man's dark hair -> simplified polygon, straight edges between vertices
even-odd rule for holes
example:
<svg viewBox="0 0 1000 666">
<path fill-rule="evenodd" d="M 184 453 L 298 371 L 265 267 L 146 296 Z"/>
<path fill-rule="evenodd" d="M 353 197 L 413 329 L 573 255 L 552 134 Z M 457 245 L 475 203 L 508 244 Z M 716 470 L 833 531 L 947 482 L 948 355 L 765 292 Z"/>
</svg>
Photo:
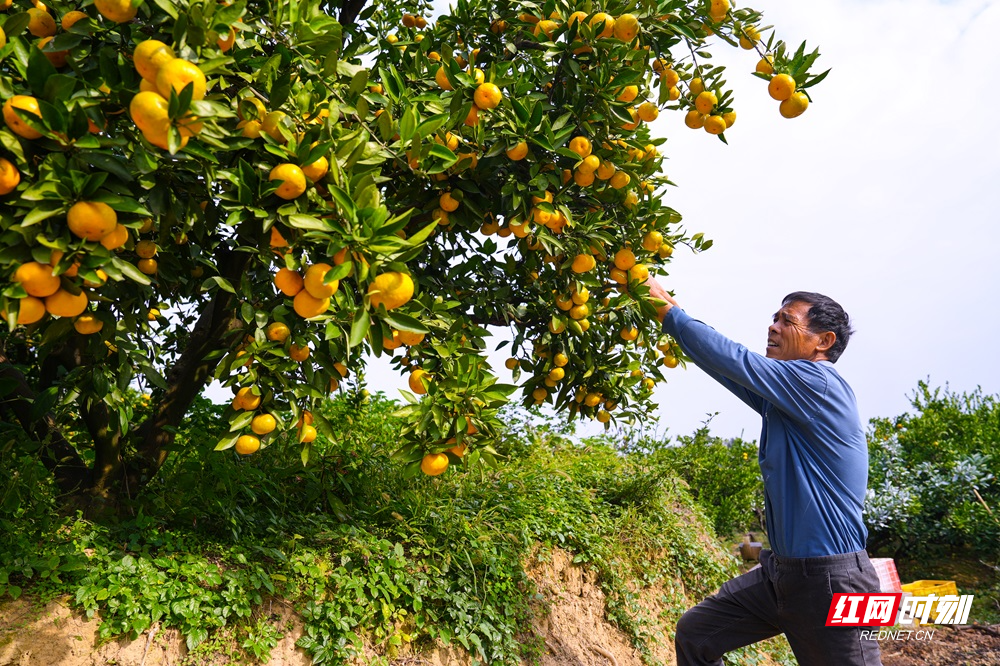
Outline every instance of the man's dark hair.
<svg viewBox="0 0 1000 666">
<path fill-rule="evenodd" d="M 794 302 L 803 302 L 810 305 L 808 316 L 809 320 L 808 324 L 810 332 L 814 334 L 820 334 L 830 331 L 836 335 L 836 341 L 826 353 L 827 358 L 833 363 L 837 361 L 845 349 L 853 331 L 849 316 L 837 302 L 827 296 L 812 292 L 799 291 L 787 295 L 782 301 L 783 305 Z"/>
</svg>

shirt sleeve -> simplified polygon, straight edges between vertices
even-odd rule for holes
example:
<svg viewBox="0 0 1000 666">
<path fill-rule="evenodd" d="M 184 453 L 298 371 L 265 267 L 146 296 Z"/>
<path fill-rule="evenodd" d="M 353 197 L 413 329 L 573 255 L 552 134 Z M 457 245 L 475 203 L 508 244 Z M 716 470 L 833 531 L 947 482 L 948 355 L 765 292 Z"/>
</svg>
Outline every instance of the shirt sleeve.
<svg viewBox="0 0 1000 666">
<path fill-rule="evenodd" d="M 813 419 L 819 410 L 827 388 L 827 378 L 818 364 L 808 361 L 782 361 L 768 358 L 754 352 L 722 335 L 706 324 L 692 318 L 676 305 L 668 311 L 663 323 L 663 330 L 675 338 L 694 363 L 761 414 L 765 406 L 763 401 L 770 402 L 790 418 L 799 422 L 807 422 Z"/>
</svg>

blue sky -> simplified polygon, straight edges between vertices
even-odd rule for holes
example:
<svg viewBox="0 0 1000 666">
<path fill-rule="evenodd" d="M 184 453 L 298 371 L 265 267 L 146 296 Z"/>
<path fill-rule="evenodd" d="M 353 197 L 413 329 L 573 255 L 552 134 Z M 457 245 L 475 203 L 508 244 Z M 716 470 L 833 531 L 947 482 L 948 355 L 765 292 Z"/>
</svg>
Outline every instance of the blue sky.
<svg viewBox="0 0 1000 666">
<path fill-rule="evenodd" d="M 763 82 L 751 75 L 757 56 L 719 44 L 714 50 L 736 95 L 737 123 L 727 133 L 728 147 L 701 131 L 687 130 L 678 113 L 663 113 L 653 127 L 666 138 L 667 172 L 678 187 L 668 191 L 667 200 L 684 215 L 686 227 L 715 239 L 715 246 L 698 257 L 678 250 L 665 282 L 688 312 L 755 351 L 763 352 L 767 326 L 783 295 L 796 290 L 822 291 L 839 301 L 851 315 L 857 332 L 836 368 L 854 387 L 863 419 L 898 414 L 908 409 L 908 397 L 920 379 L 966 392 L 981 386 L 986 393 L 1000 393 L 1000 356 L 993 345 L 1000 329 L 996 291 L 1000 284 L 1000 263 L 996 259 L 1000 218 L 1000 148 L 991 117 L 1000 104 L 997 82 L 1000 5 L 992 1 L 760 0 L 753 5 L 789 44 L 805 40 L 823 53 L 819 65 L 833 70 L 827 80 L 812 90 L 814 103 L 800 119 L 782 119 Z M 686 435 L 715 412 L 710 428 L 717 435 L 758 437 L 759 417 L 694 367 L 674 370 L 656 392 L 660 418 L 657 430 Z M 378 361 L 368 369 L 371 386 L 393 396 L 406 382 Z M 496 355 L 494 366 L 502 369 L 503 355 Z"/>
</svg>

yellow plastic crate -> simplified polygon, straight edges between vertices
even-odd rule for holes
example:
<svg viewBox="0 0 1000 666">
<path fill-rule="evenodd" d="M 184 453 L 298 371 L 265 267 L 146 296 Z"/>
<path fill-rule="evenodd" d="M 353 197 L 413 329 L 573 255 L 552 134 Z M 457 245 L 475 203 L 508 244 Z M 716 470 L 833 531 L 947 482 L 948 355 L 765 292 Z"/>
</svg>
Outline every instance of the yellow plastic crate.
<svg viewBox="0 0 1000 666">
<path fill-rule="evenodd" d="M 925 596 L 932 594 L 938 596 L 949 595 L 959 595 L 955 581 L 935 580 L 919 580 L 911 583 L 901 585 L 903 591 L 909 592 L 915 596 Z"/>
<path fill-rule="evenodd" d="M 955 581 L 937 580 L 919 580 L 911 583 L 903 584 L 901 586 L 903 592 L 907 592 L 915 596 L 926 596 L 932 594 L 938 597 L 946 595 L 959 595 Z M 932 609 L 929 617 L 936 621 L 938 616 L 937 603 L 935 600 L 932 605 Z"/>
</svg>

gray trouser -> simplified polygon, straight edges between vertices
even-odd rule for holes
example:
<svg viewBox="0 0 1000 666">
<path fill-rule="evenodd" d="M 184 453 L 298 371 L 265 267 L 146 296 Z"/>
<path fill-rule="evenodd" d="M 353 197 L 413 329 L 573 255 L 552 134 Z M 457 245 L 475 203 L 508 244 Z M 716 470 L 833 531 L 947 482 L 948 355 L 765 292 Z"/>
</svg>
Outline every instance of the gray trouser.
<svg viewBox="0 0 1000 666">
<path fill-rule="evenodd" d="M 678 622 L 675 641 L 678 666 L 723 666 L 722 656 L 727 652 L 784 633 L 800 666 L 881 666 L 879 647 L 875 640 L 862 640 L 860 627 L 825 627 L 833 592 L 879 592 L 879 582 L 876 572 L 864 551 L 840 555 L 804 558 L 780 557 L 764 549 L 760 556 L 761 566 L 725 583 L 718 592 L 687 611 Z"/>
</svg>

